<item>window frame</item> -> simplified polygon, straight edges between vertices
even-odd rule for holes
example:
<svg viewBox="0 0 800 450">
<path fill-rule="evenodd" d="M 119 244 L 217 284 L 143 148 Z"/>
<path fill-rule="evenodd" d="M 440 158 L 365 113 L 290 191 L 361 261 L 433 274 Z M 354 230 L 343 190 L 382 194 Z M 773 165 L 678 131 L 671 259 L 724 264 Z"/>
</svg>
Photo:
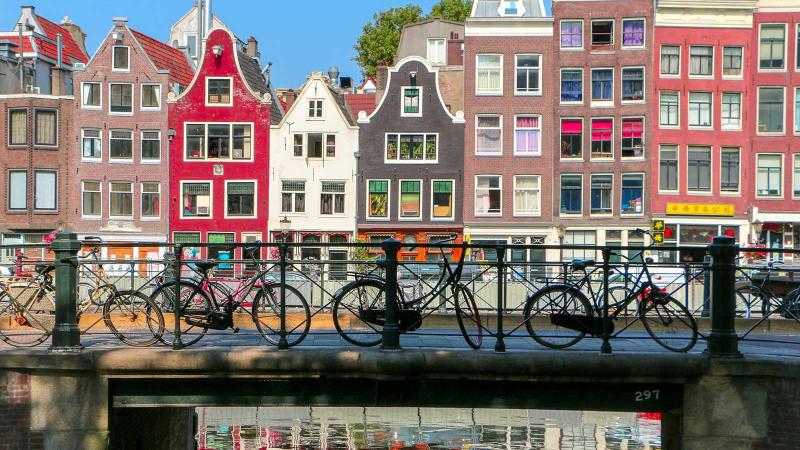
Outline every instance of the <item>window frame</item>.
<svg viewBox="0 0 800 450">
<path fill-rule="evenodd" d="M 504 53 L 476 53 L 475 78 L 475 96 L 502 96 L 504 93 Z M 480 56 L 499 56 L 499 75 L 500 85 L 498 90 L 485 90 L 481 91 L 478 84 L 480 70 L 496 70 L 493 68 L 481 68 L 479 65 Z"/>
<path fill-rule="evenodd" d="M 559 216 L 564 217 L 580 217 L 583 215 L 584 197 L 584 173 L 561 173 L 559 177 Z M 580 207 L 578 212 L 570 212 L 566 213 L 562 211 L 563 199 L 563 181 L 565 177 L 572 177 L 580 180 L 580 193 L 579 197 L 580 203 Z"/>
<path fill-rule="evenodd" d="M 620 45 L 622 49 L 641 49 L 646 48 L 647 44 L 647 22 L 646 17 L 627 17 L 622 19 L 622 24 Z M 625 45 L 625 34 L 624 29 L 626 21 L 641 21 L 643 25 L 642 32 L 642 43 L 635 45 Z"/>
<path fill-rule="evenodd" d="M 687 123 L 688 129 L 695 130 L 714 130 L 714 93 L 711 91 L 689 91 L 687 94 L 687 105 L 688 121 Z M 706 94 L 710 95 L 708 104 L 709 106 L 709 125 L 693 125 L 691 122 L 692 103 L 691 98 L 692 94 Z M 698 112 L 698 118 L 700 118 L 700 109 Z"/>
<path fill-rule="evenodd" d="M 543 60 L 543 55 L 539 53 L 514 53 L 514 96 L 542 96 Z M 535 70 L 537 71 L 537 89 L 532 91 L 526 90 L 521 91 L 518 85 L 518 73 L 520 69 L 519 62 L 519 57 L 532 56 L 538 57 L 538 66 Z M 521 68 L 528 73 L 534 68 L 527 68 Z"/>
<path fill-rule="evenodd" d="M 59 211 L 59 195 L 58 188 L 59 190 L 58 169 L 40 168 L 35 168 L 33 171 L 33 211 L 38 212 L 53 213 Z M 49 173 L 54 175 L 55 184 L 54 189 L 54 208 L 41 208 L 37 207 L 37 173 Z"/>
<path fill-rule="evenodd" d="M 533 174 L 517 174 L 513 176 L 512 185 L 513 190 L 512 207 L 512 217 L 541 217 L 542 213 L 541 209 L 542 199 L 542 194 L 541 175 Z M 517 203 L 517 190 L 531 191 L 535 191 L 537 195 L 537 199 L 536 206 L 533 212 L 520 212 Z M 538 188 L 534 189 L 519 189 L 517 186 L 517 182 L 519 178 L 532 178 L 536 179 Z"/>
<path fill-rule="evenodd" d="M 742 102 L 743 96 L 742 92 L 737 92 L 723 91 L 720 95 L 720 115 L 721 113 L 720 120 L 720 129 L 723 131 L 742 131 Z M 736 126 L 726 125 L 725 121 L 726 117 L 724 116 L 725 112 L 725 107 L 726 103 L 724 102 L 726 95 L 737 95 L 739 100 L 738 104 L 739 108 L 738 113 L 738 120 Z"/>
<path fill-rule="evenodd" d="M 722 146 L 720 149 L 720 167 L 719 171 L 720 175 L 719 181 L 720 179 L 719 191 L 721 196 L 729 195 L 733 196 L 737 196 L 741 193 L 742 177 L 742 154 L 741 147 L 727 146 Z M 723 188 L 723 169 L 722 165 L 724 160 L 723 155 L 726 153 L 733 153 L 734 151 L 737 155 L 738 166 L 737 177 L 737 189 L 735 190 L 727 189 Z"/>
<path fill-rule="evenodd" d="M 589 144 L 590 142 L 589 151 L 590 161 L 610 162 L 614 162 L 615 158 L 615 142 L 616 132 L 615 128 L 617 123 L 613 116 L 592 116 L 590 119 L 590 129 Z M 592 147 L 593 142 L 595 142 L 593 138 L 593 123 L 597 120 L 611 120 L 611 125 L 610 148 L 610 152 L 608 156 L 600 157 L 595 157 Z"/>
<path fill-rule="evenodd" d="M 157 181 L 142 181 L 139 183 L 140 201 L 140 206 L 139 210 L 140 220 L 145 221 L 157 221 L 161 219 L 161 211 L 162 195 L 161 182 Z M 158 200 L 159 206 L 158 211 L 158 215 L 154 216 L 146 216 L 144 213 L 144 194 L 145 196 L 144 187 L 145 184 L 154 184 L 158 186 Z M 152 192 L 147 192 L 148 194 L 152 194 Z"/>
<path fill-rule="evenodd" d="M 60 125 L 59 121 L 60 117 L 60 112 L 58 108 L 38 107 L 33 107 L 33 114 L 32 129 L 33 143 L 34 147 L 55 149 L 59 147 L 60 143 Z M 37 143 L 37 117 L 40 112 L 54 113 L 55 137 L 55 144 Z"/>
<path fill-rule="evenodd" d="M 6 205 L 6 210 L 10 213 L 20 213 L 28 211 L 30 208 L 30 179 L 27 168 L 10 168 L 6 170 L 6 198 L 7 196 Z M 24 197 L 25 201 L 25 206 L 22 208 L 11 208 L 11 201 L 12 200 L 11 191 L 12 173 L 23 173 L 25 176 L 25 184 L 24 182 L 25 193 Z"/>
<path fill-rule="evenodd" d="M 320 216 L 327 217 L 341 217 L 347 214 L 347 210 L 346 202 L 347 198 L 347 180 L 335 180 L 325 179 L 320 181 Z M 344 187 L 344 192 L 335 192 L 325 191 L 322 187 L 324 183 L 341 183 Z M 332 213 L 324 213 L 322 210 L 323 201 L 321 197 L 325 195 L 332 195 Z M 338 214 L 336 211 L 336 198 L 337 194 L 343 196 L 342 204 L 343 212 Z"/>
<path fill-rule="evenodd" d="M 682 45 L 678 44 L 661 44 L 659 51 L 659 78 L 680 78 L 682 74 Z M 664 47 L 673 47 L 678 49 L 678 56 L 677 54 L 678 62 L 678 70 L 676 74 L 666 73 L 663 72 L 663 63 L 662 65 L 663 51 Z"/>
<path fill-rule="evenodd" d="M 380 221 L 390 221 L 391 217 L 392 183 L 390 178 L 380 178 L 370 179 L 365 179 L 365 189 L 366 193 L 365 200 L 365 216 L 367 220 Z M 386 216 L 374 216 L 370 214 L 370 181 L 385 181 L 387 184 L 387 190 L 386 194 L 387 198 L 386 203 Z"/>
<path fill-rule="evenodd" d="M 788 50 L 790 42 L 788 38 L 789 34 L 788 29 L 788 23 L 772 22 L 764 22 L 759 24 L 758 31 L 758 63 L 756 67 L 758 72 L 783 72 L 787 71 L 788 65 Z M 761 68 L 761 52 L 762 30 L 765 25 L 779 25 L 783 26 L 784 35 L 783 50 L 783 68 Z"/>
<path fill-rule="evenodd" d="M 82 82 L 81 81 L 80 100 L 81 109 L 90 110 L 102 110 L 103 106 L 102 105 L 103 96 L 102 94 L 103 90 L 102 86 L 103 82 L 93 81 L 86 81 Z M 87 85 L 98 85 L 98 90 L 97 88 L 99 98 L 97 106 L 87 104 L 83 101 L 85 101 L 84 90 Z"/>
<path fill-rule="evenodd" d="M 590 45 L 591 51 L 608 51 L 613 49 L 616 43 L 616 28 L 616 19 L 612 18 L 599 18 L 591 20 L 590 37 Z M 595 22 L 611 22 L 611 30 L 610 43 L 596 44 L 594 42 L 594 35 L 593 26 Z"/>
<path fill-rule="evenodd" d="M 477 156 L 503 156 L 503 149 L 504 133 L 503 124 L 503 114 L 476 114 L 475 117 L 475 133 L 474 131 L 475 147 L 474 154 Z M 478 130 L 494 130 L 499 129 L 500 133 L 500 139 L 499 137 L 500 146 L 498 151 L 492 152 L 479 151 L 477 143 L 478 143 Z M 498 128 L 479 127 L 478 122 L 481 117 L 499 118 L 499 123 Z"/>
<path fill-rule="evenodd" d="M 416 179 L 402 178 L 398 180 L 398 208 L 397 213 L 398 221 L 422 221 L 424 215 L 423 211 L 424 185 L 424 179 Z M 403 203 L 402 199 L 403 195 L 403 182 L 417 182 L 419 187 L 418 200 L 417 204 L 419 212 L 418 216 L 404 216 L 402 213 L 402 207 Z"/>
<path fill-rule="evenodd" d="M 140 164 L 158 164 L 161 162 L 162 148 L 162 135 L 161 130 L 157 129 L 140 129 Z M 145 158 L 143 154 L 144 148 L 144 141 L 157 141 L 159 146 L 159 154 L 158 158 Z M 158 133 L 158 139 L 144 139 L 144 133 Z"/>
<path fill-rule="evenodd" d="M 426 41 L 426 59 L 434 66 L 442 66 L 447 65 L 448 60 L 447 57 L 447 39 L 442 37 L 429 37 Z M 431 41 L 439 42 L 443 42 L 442 48 L 443 52 L 442 51 L 443 60 L 442 62 L 434 61 L 431 57 Z"/>
<path fill-rule="evenodd" d="M 224 182 L 224 219 L 258 219 L 258 179 L 226 179 Z M 229 209 L 229 183 L 252 183 L 253 187 L 253 211 L 252 215 L 242 215 L 230 214 Z"/>
<path fill-rule="evenodd" d="M 643 172 L 625 172 L 620 175 L 620 196 L 619 213 L 621 217 L 641 217 L 645 215 L 645 204 L 644 200 L 647 198 L 647 189 L 646 174 Z M 642 181 L 641 190 L 642 193 L 641 198 L 641 212 L 625 212 L 622 207 L 623 193 L 625 187 L 624 183 L 625 177 L 641 177 L 641 183 Z"/>
<path fill-rule="evenodd" d="M 99 128 L 80 128 L 80 145 L 81 161 L 84 162 L 93 162 L 91 163 L 101 162 L 103 157 L 103 130 Z M 86 157 L 84 154 L 84 140 L 87 139 L 85 135 L 85 131 L 96 131 L 100 137 L 96 138 L 87 138 L 90 139 L 99 139 L 99 156 L 95 158 L 96 157 Z"/>
<path fill-rule="evenodd" d="M 798 180 L 800 177 L 800 153 L 793 153 L 792 156 L 793 163 L 792 182 L 792 199 L 800 199 L 800 180 Z"/>
<path fill-rule="evenodd" d="M 688 75 L 688 79 L 714 79 L 716 73 L 716 69 L 715 65 L 716 61 L 716 47 L 712 44 L 697 44 L 689 46 Z M 711 50 L 710 74 L 692 74 L 692 48 L 710 48 Z"/>
<path fill-rule="evenodd" d="M 234 86 L 233 77 L 225 77 L 223 76 L 219 77 L 215 76 L 213 77 L 206 77 L 205 79 L 204 102 L 206 107 L 229 107 L 233 106 L 234 92 Z M 210 102 L 210 95 L 209 90 L 211 81 L 218 81 L 221 80 L 227 80 L 229 83 L 229 102 Z"/>
<path fill-rule="evenodd" d="M 658 163 L 658 192 L 673 195 L 679 194 L 680 190 L 681 171 L 680 156 L 680 146 L 676 144 L 659 144 Z M 666 189 L 662 188 L 661 183 L 662 167 L 661 163 L 663 159 L 662 154 L 666 147 L 670 147 L 667 150 L 675 152 L 675 189 Z M 688 159 L 688 152 L 687 157 Z"/>
<path fill-rule="evenodd" d="M 440 149 L 441 149 L 439 132 L 386 132 L 384 135 L 384 145 L 383 150 L 384 164 L 437 164 L 439 161 Z M 404 135 L 421 135 L 423 144 L 422 153 L 423 159 L 410 159 L 406 160 L 400 159 L 400 138 Z M 436 139 L 436 159 L 427 159 L 427 141 L 429 136 L 434 136 Z M 386 149 L 387 151 L 390 136 L 397 136 L 397 140 L 396 159 L 388 159 Z M 323 153 L 325 150 L 323 147 Z"/>
<path fill-rule="evenodd" d="M 401 86 L 401 100 L 400 104 L 401 112 L 401 117 L 423 117 L 423 91 L 424 86 Z M 405 108 L 406 90 L 414 89 L 418 90 L 418 112 L 414 113 L 405 112 Z M 310 107 L 309 110 L 310 113 Z"/>
<path fill-rule="evenodd" d="M 785 197 L 784 188 L 784 178 L 785 174 L 784 169 L 785 167 L 784 154 L 775 152 L 761 152 L 756 154 L 755 187 L 755 198 L 767 200 L 773 199 L 774 200 L 780 200 Z M 778 177 L 779 181 L 779 193 L 776 195 L 763 195 L 759 194 L 758 183 L 760 166 L 759 165 L 759 158 L 762 156 L 778 156 L 780 159 L 780 172 Z"/>
<path fill-rule="evenodd" d="M 213 219 L 214 215 L 214 181 L 209 179 L 207 180 L 179 180 L 179 204 L 180 208 L 179 215 L 180 219 L 185 220 L 208 220 Z M 185 206 L 184 203 L 184 186 L 187 184 L 201 184 L 199 183 L 209 184 L 209 214 L 206 216 L 188 216 L 184 215 Z"/>
<path fill-rule="evenodd" d="M 142 83 L 140 89 L 140 111 L 161 111 L 162 107 L 162 88 L 160 83 Z M 150 106 L 145 106 L 144 103 L 145 96 L 144 93 L 145 87 L 157 87 L 157 96 L 158 106 L 154 107 Z"/>
<path fill-rule="evenodd" d="M 585 34 L 584 19 L 561 19 L 559 22 L 559 47 L 561 51 L 582 51 L 585 46 Z M 563 27 L 564 23 L 579 23 L 581 31 L 580 36 L 580 46 L 571 46 L 565 47 L 562 45 L 562 41 L 561 37 L 563 33 Z"/>
<path fill-rule="evenodd" d="M 523 157 L 538 157 L 542 156 L 542 116 L 537 114 L 514 114 L 514 144 L 513 155 Z M 528 131 L 534 131 L 538 130 L 538 135 L 537 152 L 519 152 L 518 148 L 517 131 L 521 130 Z M 521 117 L 535 117 L 539 128 L 518 128 L 517 119 Z"/>
<path fill-rule="evenodd" d="M 563 105 L 583 105 L 586 97 L 586 84 L 584 81 L 584 67 L 562 67 L 559 72 L 559 103 Z M 581 100 L 577 101 L 567 101 L 563 100 L 563 91 L 564 93 L 563 84 L 563 75 L 565 71 L 580 72 L 580 90 Z"/>
<path fill-rule="evenodd" d="M 110 128 L 108 131 L 108 146 L 109 144 L 108 157 L 109 155 L 108 162 L 111 163 L 133 163 L 134 159 L 135 150 L 134 141 L 134 134 L 132 129 L 125 129 Z M 126 132 L 130 134 L 130 139 L 129 139 L 131 147 L 131 154 L 130 158 L 116 158 L 112 157 L 111 149 L 113 141 L 118 140 L 124 140 L 126 139 L 112 138 L 112 132 Z"/>
<path fill-rule="evenodd" d="M 659 92 L 659 128 L 664 129 L 679 129 L 681 122 L 681 91 L 661 90 Z M 677 105 L 675 106 L 677 115 L 675 124 L 665 124 L 661 122 L 662 115 L 662 111 L 663 103 L 662 103 L 664 94 L 675 94 L 677 99 Z"/>
<path fill-rule="evenodd" d="M 455 179 L 430 179 L 430 221 L 451 221 L 455 219 L 456 203 L 456 186 Z M 451 207 L 451 215 L 448 217 L 438 217 L 434 216 L 434 184 L 437 182 L 449 182 L 451 187 L 450 197 Z"/>
<path fill-rule="evenodd" d="M 590 94 L 590 106 L 593 108 L 610 108 L 614 106 L 615 98 L 615 71 L 613 67 L 592 67 L 590 70 L 590 84 L 589 88 Z M 611 85 L 610 89 L 611 97 L 610 99 L 594 99 L 594 73 L 599 71 L 610 72 L 612 76 L 611 79 Z"/>
<path fill-rule="evenodd" d="M 22 148 L 27 147 L 29 140 L 29 136 L 31 129 L 31 122 L 29 112 L 27 107 L 12 107 L 7 110 L 6 126 L 7 142 L 9 148 Z M 24 112 L 25 122 L 25 141 L 21 143 L 12 143 L 12 125 L 11 120 L 14 112 Z"/>
<path fill-rule="evenodd" d="M 711 145 L 688 145 L 686 152 L 686 175 L 687 173 L 686 183 L 687 195 L 692 196 L 707 196 L 713 194 L 714 168 L 715 164 L 714 157 L 714 147 Z M 689 174 L 690 152 L 694 149 L 707 149 L 709 152 L 709 174 L 708 189 L 692 189 L 690 186 Z"/>
<path fill-rule="evenodd" d="M 786 104 L 786 86 L 756 86 L 756 108 L 755 112 L 756 118 L 755 122 L 757 135 L 766 136 L 782 136 L 786 134 L 787 105 Z M 762 89 L 781 89 L 782 95 L 782 131 L 761 131 L 759 130 L 761 106 L 761 93 Z"/>
<path fill-rule="evenodd" d="M 256 145 L 255 134 L 255 122 L 190 122 L 188 121 L 183 123 L 183 149 L 182 162 L 215 162 L 242 163 L 253 162 Z M 229 128 L 229 138 L 230 146 L 229 157 L 225 158 L 208 158 L 209 126 L 213 125 L 227 125 Z M 234 137 L 233 130 L 235 126 L 250 126 L 250 157 L 246 159 L 233 159 L 234 141 Z M 202 158 L 187 158 L 188 126 L 204 126 L 203 154 Z"/>
<path fill-rule="evenodd" d="M 104 183 L 99 180 L 81 180 L 81 218 L 87 220 L 95 220 L 102 219 L 103 213 L 103 200 L 102 202 L 103 194 L 103 187 Z M 85 210 L 85 200 L 84 196 L 88 193 L 95 193 L 99 194 L 99 214 L 96 215 L 92 214 L 87 214 Z M 97 191 L 86 191 L 86 183 L 97 183 L 99 187 Z"/>
<path fill-rule="evenodd" d="M 118 220 L 129 221 L 134 220 L 135 214 L 135 195 L 134 182 L 130 181 L 120 180 L 112 180 L 108 182 L 109 221 L 110 220 Z M 130 185 L 130 191 L 126 192 L 126 193 L 130 194 L 131 202 L 131 216 L 116 216 L 112 214 L 112 198 L 114 194 L 112 187 L 114 183 L 121 184 L 126 184 Z"/>
<path fill-rule="evenodd" d="M 131 61 L 130 46 L 124 45 L 113 45 L 111 54 L 112 58 L 112 72 L 122 72 L 126 73 L 131 71 L 130 63 Z M 117 58 L 116 51 L 118 48 L 122 48 L 126 49 L 126 66 L 123 68 L 117 68 Z"/>
<path fill-rule="evenodd" d="M 589 176 L 590 185 L 589 188 L 590 193 L 589 198 L 589 217 L 608 217 L 614 215 L 615 191 L 614 187 L 616 178 L 614 173 L 592 172 Z M 611 181 L 609 189 L 610 194 L 609 203 L 609 212 L 593 212 L 593 208 L 592 204 L 594 187 L 593 184 L 594 177 L 611 177 Z"/>
<path fill-rule="evenodd" d="M 307 101 L 306 115 L 306 119 L 311 120 L 324 120 L 324 98 L 308 98 Z M 314 111 L 314 115 L 311 115 L 312 111 Z M 402 103 L 401 106 L 402 109 Z"/>
<path fill-rule="evenodd" d="M 642 160 L 646 158 L 647 153 L 646 152 L 647 148 L 646 144 L 647 130 L 646 116 L 643 115 L 639 116 L 622 116 L 620 119 L 620 159 L 625 161 L 636 160 Z M 642 128 L 641 135 L 641 156 L 625 156 L 624 153 L 625 148 L 624 144 L 625 122 L 634 120 L 641 121 Z"/>
<path fill-rule="evenodd" d="M 562 161 L 584 161 L 584 149 L 585 125 L 585 121 L 583 116 L 579 116 L 577 117 L 560 117 L 559 126 L 559 159 Z M 581 147 L 580 156 L 574 157 L 565 157 L 561 146 L 563 143 L 563 122 L 566 121 L 580 121 L 581 125 L 581 130 L 580 139 Z"/>
<path fill-rule="evenodd" d="M 109 106 L 108 110 L 110 115 L 123 116 L 131 116 L 134 114 L 135 96 L 134 83 L 122 82 L 108 82 L 108 90 L 109 94 L 108 99 Z M 112 91 L 114 86 L 129 86 L 131 93 L 131 98 L 130 111 L 112 111 L 113 105 L 112 99 L 113 99 Z"/>
<path fill-rule="evenodd" d="M 795 136 L 800 135 L 800 86 L 795 86 L 794 93 L 794 104 L 793 102 L 794 110 L 794 114 L 793 133 Z M 797 25 L 800 27 L 800 24 Z M 797 50 L 800 51 L 800 48 Z"/>
<path fill-rule="evenodd" d="M 745 59 L 745 51 L 744 46 L 740 45 L 727 45 L 722 47 L 722 64 L 721 69 L 722 79 L 731 79 L 738 80 L 743 79 L 744 75 Z M 741 52 L 741 59 L 740 64 L 739 71 L 737 75 L 726 75 L 725 72 L 725 50 L 731 48 L 738 48 Z"/>
<path fill-rule="evenodd" d="M 474 194 L 475 204 L 474 215 L 477 217 L 502 217 L 503 213 L 503 176 L 500 174 L 476 174 L 474 177 Z M 499 207 L 499 212 L 478 212 L 479 208 L 478 207 L 478 179 L 483 177 L 494 177 L 498 178 L 498 188 L 479 188 L 489 191 L 498 190 L 500 194 Z"/>
<path fill-rule="evenodd" d="M 645 103 L 647 99 L 646 70 L 646 66 L 625 66 L 620 68 L 620 98 L 622 104 L 638 104 Z M 625 79 L 625 71 L 630 69 L 636 70 L 641 69 L 642 76 L 641 80 L 642 86 L 642 99 L 626 100 L 624 99 Z"/>
<path fill-rule="evenodd" d="M 290 216 L 304 216 L 308 215 L 309 208 L 308 207 L 308 200 L 309 196 L 306 188 L 308 185 L 308 181 L 304 179 L 290 178 L 288 179 L 280 179 L 280 208 L 280 214 Z M 291 211 L 283 211 L 283 194 L 290 193 L 292 201 Z M 288 190 L 284 189 L 284 183 L 303 183 L 303 190 Z M 296 200 L 296 194 L 303 193 L 303 211 L 297 211 Z"/>
</svg>

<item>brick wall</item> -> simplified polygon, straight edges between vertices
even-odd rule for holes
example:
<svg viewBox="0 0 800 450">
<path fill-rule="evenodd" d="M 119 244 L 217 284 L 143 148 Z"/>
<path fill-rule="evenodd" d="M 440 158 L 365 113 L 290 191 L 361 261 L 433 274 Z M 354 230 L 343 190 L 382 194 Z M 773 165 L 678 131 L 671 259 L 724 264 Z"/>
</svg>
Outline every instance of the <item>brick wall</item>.
<svg viewBox="0 0 800 450">
<path fill-rule="evenodd" d="M 34 432 L 30 430 L 31 410 L 30 376 L 26 374 L 13 372 L 0 372 L 0 437 L 0 450 L 34 450 L 43 449 L 43 435 L 39 432 Z"/>
</svg>

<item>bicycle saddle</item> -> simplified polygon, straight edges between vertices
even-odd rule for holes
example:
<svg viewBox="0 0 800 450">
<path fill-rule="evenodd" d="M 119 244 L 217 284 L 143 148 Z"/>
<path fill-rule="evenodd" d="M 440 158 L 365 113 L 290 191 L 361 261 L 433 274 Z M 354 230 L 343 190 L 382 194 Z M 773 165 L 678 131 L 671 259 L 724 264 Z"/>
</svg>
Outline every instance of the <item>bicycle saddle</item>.
<svg viewBox="0 0 800 450">
<path fill-rule="evenodd" d="M 194 263 L 197 268 L 203 273 L 207 272 L 218 264 L 218 262 L 208 261 L 200 261 L 202 262 L 198 262 Z"/>
<path fill-rule="evenodd" d="M 48 272 L 55 269 L 55 265 L 42 262 L 40 262 L 35 264 L 35 270 L 36 272 L 41 274 L 42 273 Z"/>
<path fill-rule="evenodd" d="M 596 261 L 594 260 L 588 259 L 590 260 L 576 260 L 572 261 L 572 269 L 575 270 L 583 270 L 587 268 L 588 267 L 592 267 L 596 265 Z"/>
<path fill-rule="evenodd" d="M 382 268 L 382 269 L 386 267 L 386 262 L 385 258 L 379 258 L 374 261 L 377 267 Z"/>
</svg>

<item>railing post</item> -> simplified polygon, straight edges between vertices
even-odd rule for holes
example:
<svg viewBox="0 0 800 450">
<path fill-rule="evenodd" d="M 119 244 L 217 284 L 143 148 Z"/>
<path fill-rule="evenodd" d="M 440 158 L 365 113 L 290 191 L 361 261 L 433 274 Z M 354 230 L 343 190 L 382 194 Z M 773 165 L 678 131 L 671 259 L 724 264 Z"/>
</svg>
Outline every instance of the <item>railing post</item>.
<svg viewBox="0 0 800 450">
<path fill-rule="evenodd" d="M 286 278 L 288 246 L 287 242 L 281 242 L 279 246 L 280 262 L 279 260 L 280 280 L 281 284 L 280 291 L 280 336 L 278 344 L 278 350 L 287 350 L 289 347 L 286 335 Z"/>
<path fill-rule="evenodd" d="M 495 352 L 505 352 L 506 348 L 504 340 L 503 318 L 504 318 L 506 284 L 506 266 L 505 261 L 506 245 L 500 245 L 496 247 L 497 267 L 497 337 L 495 347 Z"/>
<path fill-rule="evenodd" d="M 173 268 L 175 284 L 173 296 L 174 332 L 172 347 L 175 351 L 184 348 L 184 345 L 182 341 L 182 332 L 180 327 L 181 319 L 181 297 L 180 293 L 181 289 L 183 248 L 181 244 L 175 246 L 175 252 L 173 264 Z"/>
<path fill-rule="evenodd" d="M 602 303 L 602 337 L 601 354 L 612 354 L 612 348 L 610 342 L 610 333 L 609 308 L 608 296 L 609 288 L 610 262 L 611 250 L 606 247 L 602 249 L 603 263 L 602 267 L 603 273 L 602 290 L 603 288 Z"/>
<path fill-rule="evenodd" d="M 75 233 L 67 232 L 59 232 L 51 245 L 55 255 L 55 287 L 56 293 L 55 320 L 50 351 L 57 352 L 74 352 L 79 351 L 83 348 L 80 341 L 80 331 L 77 321 L 77 264 L 76 257 L 82 245 Z"/>
<path fill-rule="evenodd" d="M 705 254 L 703 261 L 703 300 L 701 316 L 704 317 L 710 317 L 710 303 L 711 281 L 711 265 L 712 259 L 711 255 Z"/>
<path fill-rule="evenodd" d="M 398 321 L 399 315 L 398 283 L 397 279 L 398 275 L 397 271 L 398 267 L 398 255 L 401 245 L 400 241 L 391 238 L 384 241 L 381 246 L 385 254 L 386 262 L 385 277 L 386 281 L 385 286 L 385 300 L 386 306 L 384 326 L 382 332 L 382 343 L 381 348 L 384 350 L 400 350 L 400 330 Z"/>
<path fill-rule="evenodd" d="M 723 236 L 716 236 L 709 248 L 712 259 L 711 321 L 712 327 L 708 340 L 708 345 L 706 353 L 712 356 L 731 357 L 742 357 L 738 349 L 738 338 L 735 328 L 735 289 L 736 259 L 739 249 L 733 237 Z"/>
</svg>

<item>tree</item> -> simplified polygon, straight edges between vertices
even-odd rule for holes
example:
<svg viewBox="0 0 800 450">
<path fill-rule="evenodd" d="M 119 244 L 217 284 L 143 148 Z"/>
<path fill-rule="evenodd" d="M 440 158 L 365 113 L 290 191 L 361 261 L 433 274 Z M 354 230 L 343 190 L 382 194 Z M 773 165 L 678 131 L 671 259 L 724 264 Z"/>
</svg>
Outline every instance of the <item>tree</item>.
<svg viewBox="0 0 800 450">
<path fill-rule="evenodd" d="M 406 25 L 423 20 L 424 18 L 422 10 L 419 6 L 411 4 L 404 7 L 394 8 L 375 14 L 372 21 L 366 24 L 354 48 L 357 53 L 355 60 L 360 66 L 365 77 L 375 77 L 377 64 L 383 61 L 392 62 L 398 47 L 402 28 Z"/>
<path fill-rule="evenodd" d="M 445 20 L 460 22 L 464 22 L 466 18 L 470 16 L 473 2 L 472 0 L 441 0 L 433 6 L 429 16 L 432 17 L 438 17 Z"/>
</svg>

